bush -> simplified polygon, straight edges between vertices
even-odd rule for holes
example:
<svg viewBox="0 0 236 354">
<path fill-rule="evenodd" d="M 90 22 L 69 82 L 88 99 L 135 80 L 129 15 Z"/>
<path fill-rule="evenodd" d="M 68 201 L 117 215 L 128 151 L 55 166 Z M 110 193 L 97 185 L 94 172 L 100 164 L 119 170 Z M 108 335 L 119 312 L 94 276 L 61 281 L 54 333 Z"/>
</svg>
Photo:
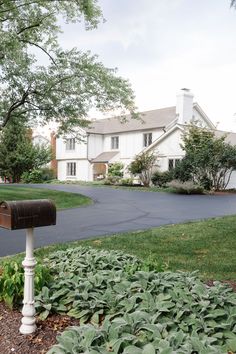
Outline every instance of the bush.
<svg viewBox="0 0 236 354">
<path fill-rule="evenodd" d="M 119 176 L 109 176 L 104 180 L 104 184 L 107 185 L 118 185 L 121 179 Z"/>
<path fill-rule="evenodd" d="M 123 164 L 119 162 L 116 162 L 112 164 L 108 167 L 108 176 L 114 176 L 123 177 L 123 170 L 124 166 Z"/>
<path fill-rule="evenodd" d="M 24 183 L 42 183 L 43 181 L 43 174 L 42 170 L 38 169 L 37 170 L 33 170 L 29 172 L 24 172 L 21 177 L 21 181 Z"/>
<path fill-rule="evenodd" d="M 54 170 L 50 168 L 46 167 L 41 169 L 42 173 L 42 177 L 43 181 L 50 181 L 56 178 L 56 174 Z"/>
<path fill-rule="evenodd" d="M 191 181 L 182 182 L 178 180 L 173 180 L 167 184 L 168 187 L 173 188 L 176 193 L 185 194 L 202 194 L 204 193 L 204 189 L 202 186 L 195 184 Z"/>
<path fill-rule="evenodd" d="M 49 168 L 45 167 L 46 168 L 39 169 L 35 169 L 31 171 L 27 172 L 24 172 L 21 177 L 21 181 L 24 183 L 41 183 L 53 180 L 55 177 L 55 171 Z"/>
<path fill-rule="evenodd" d="M 123 186 L 132 186 L 133 184 L 133 178 L 124 178 L 120 180 L 120 184 Z"/>
<path fill-rule="evenodd" d="M 158 171 L 154 172 L 151 178 L 152 182 L 155 186 L 162 187 L 166 187 L 167 183 L 173 180 L 173 171 L 167 171 L 163 172 Z"/>
</svg>

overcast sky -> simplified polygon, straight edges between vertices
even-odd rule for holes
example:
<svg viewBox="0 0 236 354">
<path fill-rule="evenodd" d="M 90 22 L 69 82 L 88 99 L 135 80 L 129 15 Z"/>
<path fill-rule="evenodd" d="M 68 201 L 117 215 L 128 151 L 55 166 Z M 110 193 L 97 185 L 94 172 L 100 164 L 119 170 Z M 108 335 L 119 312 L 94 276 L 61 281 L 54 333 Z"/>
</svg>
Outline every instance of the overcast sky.
<svg viewBox="0 0 236 354">
<path fill-rule="evenodd" d="M 119 75 L 129 79 L 131 83 L 136 96 L 136 104 L 139 110 L 142 111 L 175 105 L 177 91 L 183 87 L 190 88 L 195 95 L 195 99 L 214 123 L 219 122 L 219 129 L 236 131 L 236 10 L 230 8 L 230 0 L 99 0 L 106 22 L 99 25 L 98 29 L 86 32 L 80 24 L 63 26 L 64 32 L 60 37 L 61 46 L 68 48 L 77 47 L 82 50 L 88 50 L 99 55 L 100 60 L 108 67 L 117 67 Z"/>
</svg>

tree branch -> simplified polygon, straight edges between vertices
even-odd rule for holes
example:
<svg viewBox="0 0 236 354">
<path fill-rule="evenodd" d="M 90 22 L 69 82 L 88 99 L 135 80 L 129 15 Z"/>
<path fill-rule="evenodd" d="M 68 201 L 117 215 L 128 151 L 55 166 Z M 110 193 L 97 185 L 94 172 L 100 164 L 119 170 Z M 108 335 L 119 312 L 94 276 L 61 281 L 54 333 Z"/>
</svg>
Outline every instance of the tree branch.
<svg viewBox="0 0 236 354">
<path fill-rule="evenodd" d="M 10 120 L 12 113 L 13 112 L 18 108 L 23 105 L 24 105 L 26 100 L 29 95 L 29 88 L 27 91 L 23 93 L 21 100 L 19 100 L 13 103 L 10 107 L 3 122 L 1 128 L 5 127 L 9 120 Z"/>
<path fill-rule="evenodd" d="M 57 65 L 54 59 L 53 58 L 44 48 L 37 44 L 33 42 L 26 40 L 20 39 L 20 42 L 27 43 L 30 45 L 35 46 L 37 47 L 45 53 L 51 60 L 56 67 Z"/>
</svg>

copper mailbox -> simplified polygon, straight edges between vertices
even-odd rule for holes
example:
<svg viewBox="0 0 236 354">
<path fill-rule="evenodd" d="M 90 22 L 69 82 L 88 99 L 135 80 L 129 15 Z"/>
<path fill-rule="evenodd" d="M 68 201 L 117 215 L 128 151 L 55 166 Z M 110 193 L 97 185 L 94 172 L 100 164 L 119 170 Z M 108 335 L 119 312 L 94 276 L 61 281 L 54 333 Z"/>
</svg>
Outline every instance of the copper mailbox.
<svg viewBox="0 0 236 354">
<path fill-rule="evenodd" d="M 47 226 L 56 224 L 56 209 L 55 205 L 51 200 L 45 199 L 35 200 L 13 201 L 4 201 L 0 202 L 0 227 L 12 230 L 20 229 L 24 229 L 38 227 Z"/>
</svg>

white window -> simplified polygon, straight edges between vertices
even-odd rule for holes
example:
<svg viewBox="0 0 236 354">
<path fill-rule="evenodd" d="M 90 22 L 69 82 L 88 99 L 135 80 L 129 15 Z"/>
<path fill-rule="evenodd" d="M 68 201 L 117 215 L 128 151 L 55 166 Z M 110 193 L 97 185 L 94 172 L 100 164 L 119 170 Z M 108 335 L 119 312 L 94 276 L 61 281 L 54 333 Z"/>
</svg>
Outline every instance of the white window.
<svg viewBox="0 0 236 354">
<path fill-rule="evenodd" d="M 181 159 L 177 159 L 179 158 L 175 159 L 169 159 L 168 162 L 168 169 L 169 171 L 172 170 L 177 166 Z"/>
<path fill-rule="evenodd" d="M 113 136 L 115 137 L 111 137 L 111 149 L 119 149 L 119 136 Z"/>
<path fill-rule="evenodd" d="M 66 140 L 66 150 L 75 150 L 75 138 L 70 138 Z"/>
<path fill-rule="evenodd" d="M 76 176 L 76 162 L 70 162 L 68 163 L 67 164 L 67 176 Z"/>
<path fill-rule="evenodd" d="M 146 147 L 152 144 L 152 133 L 147 133 L 143 134 L 143 146 Z"/>
</svg>

